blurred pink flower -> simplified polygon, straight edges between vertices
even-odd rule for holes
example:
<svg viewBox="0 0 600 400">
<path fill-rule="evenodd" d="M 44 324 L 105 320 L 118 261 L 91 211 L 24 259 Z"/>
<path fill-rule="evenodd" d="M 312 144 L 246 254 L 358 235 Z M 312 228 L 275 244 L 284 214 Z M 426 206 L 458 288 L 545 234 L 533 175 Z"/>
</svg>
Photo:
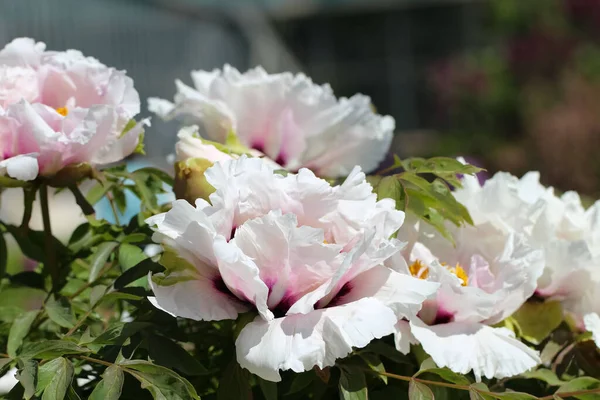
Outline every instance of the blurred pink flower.
<svg viewBox="0 0 600 400">
<path fill-rule="evenodd" d="M 21 180 L 33 180 L 39 175 L 52 176 L 67 165 L 80 163 L 103 164 L 119 161 L 133 152 L 138 144 L 138 139 L 147 120 L 128 126 L 132 119 L 140 110 L 139 96 L 133 85 L 133 81 L 124 72 L 106 66 L 95 59 L 73 50 L 63 52 L 45 51 L 45 44 L 28 38 L 17 38 L 0 51 L 0 175 L 6 175 Z"/>
</svg>

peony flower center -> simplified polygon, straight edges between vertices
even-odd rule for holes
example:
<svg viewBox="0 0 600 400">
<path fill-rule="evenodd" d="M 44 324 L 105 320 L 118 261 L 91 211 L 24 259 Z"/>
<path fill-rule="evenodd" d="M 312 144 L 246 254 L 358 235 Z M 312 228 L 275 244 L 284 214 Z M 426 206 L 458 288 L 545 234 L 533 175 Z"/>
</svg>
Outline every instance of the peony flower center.
<svg viewBox="0 0 600 400">
<path fill-rule="evenodd" d="M 409 270 L 412 276 L 416 277 L 420 279 L 427 279 L 429 273 L 429 269 L 422 261 L 417 259 L 409 266 Z M 468 276 L 465 270 L 457 263 L 454 267 L 450 267 L 445 263 L 441 263 L 442 266 L 446 267 L 446 269 L 457 277 L 462 281 L 462 286 L 468 286 Z"/>
<path fill-rule="evenodd" d="M 425 279 L 428 277 L 429 273 L 429 268 L 425 265 L 419 260 L 417 258 L 409 267 L 409 268 L 411 275 L 420 279 Z"/>
<path fill-rule="evenodd" d="M 462 282 L 462 286 L 467 286 L 468 284 L 468 276 L 465 270 L 461 267 L 459 263 L 457 263 L 455 267 L 449 268 L 448 269 L 449 271 L 459 278 Z"/>
<path fill-rule="evenodd" d="M 67 108 L 65 107 L 61 107 L 56 109 L 57 113 L 58 113 L 64 117 L 66 117 L 67 116 L 69 112 Z"/>
</svg>

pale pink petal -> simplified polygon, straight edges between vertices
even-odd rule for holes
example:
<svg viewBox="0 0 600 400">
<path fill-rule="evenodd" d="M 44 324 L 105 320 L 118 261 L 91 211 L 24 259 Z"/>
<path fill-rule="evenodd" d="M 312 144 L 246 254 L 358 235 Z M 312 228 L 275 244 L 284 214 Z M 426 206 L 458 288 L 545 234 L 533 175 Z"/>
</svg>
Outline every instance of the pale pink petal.
<svg viewBox="0 0 600 400">
<path fill-rule="evenodd" d="M 279 211 L 271 211 L 265 216 L 248 221 L 236 230 L 234 239 L 230 242 L 237 246 L 259 266 L 261 280 L 266 283 L 269 288 L 269 297 L 268 304 L 270 308 L 277 307 L 282 301 L 290 305 L 303 295 L 326 281 L 334 272 L 338 265 L 338 257 L 341 247 L 337 245 L 327 245 L 323 243 L 323 231 L 306 226 L 297 227 L 297 218 L 292 214 L 283 214 Z"/>
<path fill-rule="evenodd" d="M 260 270 L 252 259 L 246 255 L 236 246 L 232 243 L 228 243 L 222 236 L 217 236 L 214 240 L 214 253 L 217 260 L 219 271 L 225 285 L 239 298 L 255 305 L 257 310 L 265 320 L 269 320 L 273 319 L 273 313 L 268 309 L 267 302 L 269 292 L 269 288 L 260 278 Z"/>
<path fill-rule="evenodd" d="M 440 285 L 435 282 L 430 282 L 407 275 L 401 274 L 383 266 L 376 266 L 362 273 L 347 283 L 344 290 L 345 294 L 335 298 L 335 304 L 344 304 L 353 302 L 365 297 L 374 298 L 380 301 L 393 310 L 399 318 L 416 316 L 425 300 L 435 295 Z"/>
</svg>

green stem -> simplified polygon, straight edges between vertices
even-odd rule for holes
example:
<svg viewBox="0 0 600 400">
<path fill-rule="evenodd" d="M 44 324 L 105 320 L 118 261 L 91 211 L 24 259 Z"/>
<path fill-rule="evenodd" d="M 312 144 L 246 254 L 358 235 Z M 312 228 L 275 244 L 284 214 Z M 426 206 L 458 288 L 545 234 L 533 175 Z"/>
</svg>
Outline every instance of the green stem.
<svg viewBox="0 0 600 400">
<path fill-rule="evenodd" d="M 19 228 L 25 232 L 27 232 L 29 228 L 29 223 L 32 215 L 33 203 L 34 203 L 37 190 L 37 186 L 33 186 L 29 187 L 23 187 L 24 201 L 24 211 L 22 221 Z"/>
<path fill-rule="evenodd" d="M 505 393 L 495 393 L 482 390 L 472 386 L 458 385 L 444 382 L 432 381 L 418 378 L 371 370 L 366 370 L 364 371 L 379 375 L 389 377 L 395 379 L 409 382 L 413 380 L 424 384 L 445 387 L 458 390 L 471 391 L 475 391 L 480 394 L 496 398 L 500 400 Z M 565 399 L 571 397 L 591 394 L 600 393 L 600 388 L 584 390 L 577 391 L 556 393 L 554 394 L 541 397 L 532 397 L 538 400 L 550 400 L 554 399 L 558 396 Z"/>
<path fill-rule="evenodd" d="M 86 320 L 94 310 L 94 307 L 91 307 L 76 323 L 66 334 L 64 337 L 68 337 L 74 333 Z"/>
<path fill-rule="evenodd" d="M 72 300 L 84 291 L 91 286 L 95 284 L 109 271 L 114 267 L 115 263 L 116 262 L 111 262 L 113 263 L 107 263 L 99 273 L 95 280 L 91 282 L 88 282 L 81 286 L 76 292 L 69 296 L 68 297 L 69 300 Z"/>
<path fill-rule="evenodd" d="M 110 367 L 115 364 L 112 363 L 97 359 L 85 356 L 79 355 L 75 356 L 75 357 L 80 359 L 95 363 L 100 364 L 105 366 Z"/>
<path fill-rule="evenodd" d="M 117 210 L 114 202 L 114 198 L 111 193 L 108 193 L 107 191 L 106 196 L 107 198 L 111 207 L 115 220 L 116 225 L 120 226 L 120 223 Z"/>
<path fill-rule="evenodd" d="M 40 190 L 40 199 L 42 216 L 44 233 L 45 251 L 45 261 L 44 266 L 45 272 L 49 274 L 52 280 L 52 287 L 54 291 L 58 287 L 59 273 L 54 245 L 54 239 L 52 234 L 49 209 L 48 194 L 48 189 L 47 185 L 41 185 Z"/>
<path fill-rule="evenodd" d="M 92 215 L 95 213 L 93 206 L 89 203 L 85 197 L 81 192 L 76 184 L 68 185 L 69 190 L 73 193 L 77 204 L 78 204 L 85 216 Z"/>
</svg>

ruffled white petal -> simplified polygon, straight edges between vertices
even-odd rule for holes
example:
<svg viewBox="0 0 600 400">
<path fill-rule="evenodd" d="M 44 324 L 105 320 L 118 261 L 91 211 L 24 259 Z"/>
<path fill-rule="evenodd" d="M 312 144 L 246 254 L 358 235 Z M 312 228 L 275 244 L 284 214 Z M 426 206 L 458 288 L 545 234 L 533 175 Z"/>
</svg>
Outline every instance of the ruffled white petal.
<svg viewBox="0 0 600 400">
<path fill-rule="evenodd" d="M 376 266 L 357 276 L 347 284 L 347 294 L 335 299 L 336 304 L 344 304 L 352 302 L 365 297 L 375 298 L 392 309 L 399 318 L 416 316 L 425 300 L 432 297 L 437 291 L 440 285 L 435 282 L 430 282 L 412 277 L 413 276 L 401 274 L 383 266 Z"/>
<path fill-rule="evenodd" d="M 410 325 L 407 320 L 399 320 L 395 327 L 394 338 L 394 342 L 397 350 L 406 355 L 410 352 L 410 346 L 413 344 L 417 344 L 419 343 L 412 333 Z"/>
<path fill-rule="evenodd" d="M 23 155 L 19 155 L 2 161 L 0 161 L 0 175 L 7 175 L 12 178 L 23 181 L 29 181 L 33 180 L 37 177 L 39 170 L 38 162 L 35 154 L 27 154 Z"/>
<path fill-rule="evenodd" d="M 599 348 L 600 346 L 600 316 L 596 313 L 591 313 L 584 316 L 584 322 L 586 330 L 592 333 L 592 339 Z"/>
<path fill-rule="evenodd" d="M 308 314 L 296 314 L 268 321 L 257 319 L 244 327 L 236 341 L 237 359 L 241 366 L 264 379 L 272 381 L 281 381 L 279 370 L 291 370 L 301 372 L 311 369 L 315 365 L 321 368 L 333 365 L 337 359 L 345 356 L 351 352 L 353 347 L 360 348 L 365 346 L 372 340 L 392 333 L 397 319 L 392 310 L 375 299 L 366 298 L 355 302 L 335 307 L 314 311 Z"/>
<path fill-rule="evenodd" d="M 149 297 L 149 299 L 154 306 L 174 316 L 196 320 L 213 321 L 229 319 L 236 319 L 238 314 L 249 310 L 249 305 L 244 304 L 233 296 L 222 292 L 215 286 L 214 280 L 208 279 L 200 276 L 196 276 L 188 280 L 183 281 L 167 286 L 157 285 L 149 278 L 149 282 L 154 293 L 154 297 Z M 178 274 L 171 274 L 170 277 L 176 277 Z"/>
<path fill-rule="evenodd" d="M 494 328 L 477 323 L 459 322 L 428 326 L 419 321 L 410 321 L 411 331 L 415 337 L 438 366 L 447 367 L 457 373 L 465 374 L 472 371 L 479 382 L 483 376 L 489 379 L 496 378 L 500 379 L 517 375 L 534 367 L 541 362 L 537 352 L 531 349 L 515 338 L 512 332 L 504 328 Z"/>
</svg>

